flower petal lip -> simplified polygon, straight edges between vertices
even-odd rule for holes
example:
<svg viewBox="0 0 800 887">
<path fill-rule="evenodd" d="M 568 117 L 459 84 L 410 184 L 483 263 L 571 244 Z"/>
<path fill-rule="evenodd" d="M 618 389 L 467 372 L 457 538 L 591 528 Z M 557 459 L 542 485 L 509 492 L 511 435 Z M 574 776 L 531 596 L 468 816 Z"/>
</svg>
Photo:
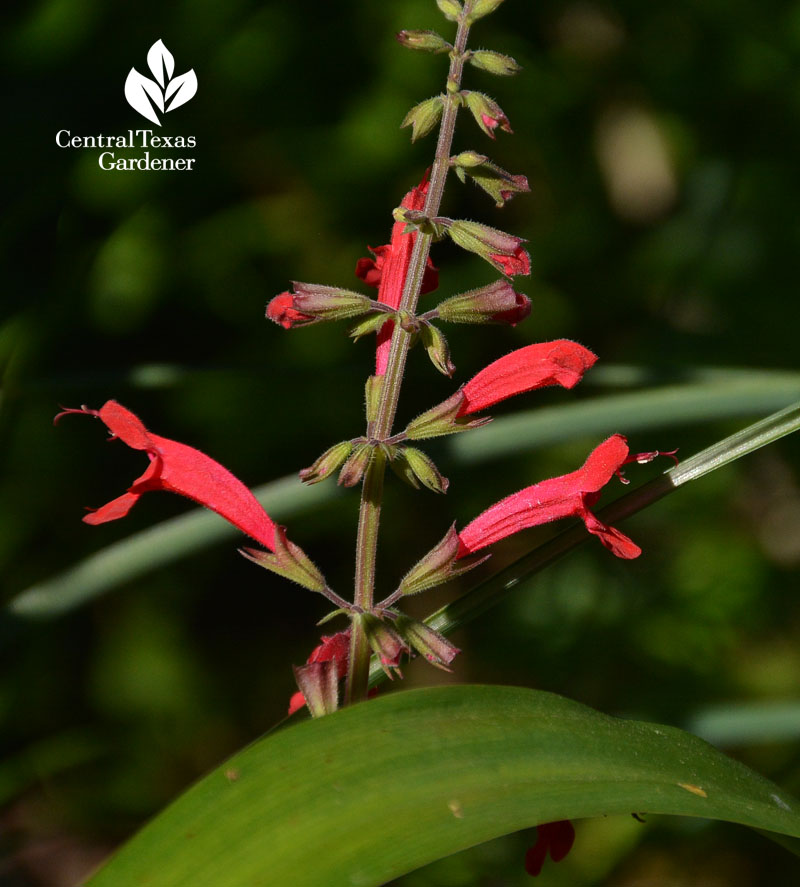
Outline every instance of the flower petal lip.
<svg viewBox="0 0 800 887">
<path fill-rule="evenodd" d="M 370 249 L 375 259 L 361 258 L 356 265 L 356 275 L 367 284 L 378 288 L 377 300 L 395 309 L 399 308 L 417 234 L 413 232 L 406 233 L 406 224 L 400 220 L 393 223 L 390 244 Z M 378 332 L 376 355 L 376 375 L 384 375 L 387 367 L 391 337 L 394 325 L 393 321 L 387 321 Z M 421 183 L 406 194 L 401 203 L 402 208 L 421 212 L 425 205 L 428 189 L 427 173 Z M 438 288 L 438 272 L 429 257 L 423 277 L 421 294 Z"/>
<path fill-rule="evenodd" d="M 150 432 L 136 415 L 114 400 L 108 400 L 98 411 L 85 407 L 64 410 L 55 417 L 56 422 L 65 414 L 76 413 L 100 418 L 111 433 L 112 439 L 117 438 L 133 449 L 145 451 L 151 461 L 146 470 L 123 495 L 86 515 L 83 519 L 88 524 L 98 524 L 124 517 L 145 491 L 162 490 L 176 493 L 207 507 L 270 550 L 274 550 L 275 524 L 249 489 L 225 467 L 197 449 Z"/>
<path fill-rule="evenodd" d="M 462 389 L 464 400 L 458 415 L 463 416 L 483 410 L 511 396 L 553 385 L 572 388 L 579 382 L 586 371 L 593 366 L 597 359 L 596 355 L 578 343 L 562 339 L 549 342 L 533 344 L 513 351 L 490 364 L 464 385 Z"/>
<path fill-rule="evenodd" d="M 542 481 L 509 496 L 487 509 L 459 532 L 459 558 L 469 555 L 522 530 L 567 517 L 577 517 L 583 520 L 588 531 L 597 537 L 602 544 L 620 558 L 633 559 L 641 555 L 641 549 L 621 532 L 602 523 L 589 509 L 599 497 L 599 492 L 624 465 L 628 456 L 627 440 L 621 435 L 615 434 L 595 448 L 581 468 L 569 474 Z"/>
<path fill-rule="evenodd" d="M 318 318 L 303 313 L 294 308 L 294 295 L 287 291 L 276 296 L 267 304 L 266 317 L 286 329 L 316 322 Z"/>
</svg>

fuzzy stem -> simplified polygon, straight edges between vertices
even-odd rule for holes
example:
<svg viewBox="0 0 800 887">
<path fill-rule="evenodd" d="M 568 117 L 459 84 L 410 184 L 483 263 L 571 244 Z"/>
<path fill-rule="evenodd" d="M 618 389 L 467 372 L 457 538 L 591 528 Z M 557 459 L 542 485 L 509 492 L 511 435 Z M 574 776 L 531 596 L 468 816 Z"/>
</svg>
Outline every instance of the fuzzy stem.
<svg viewBox="0 0 800 887">
<path fill-rule="evenodd" d="M 356 580 L 354 604 L 365 612 L 373 607 L 375 567 L 385 465 L 385 459 L 373 459 L 365 475 L 362 488 L 356 560 Z M 467 0 L 459 20 L 447 83 L 448 98 L 444 108 L 424 212 L 430 219 L 438 214 L 449 168 L 452 143 L 459 104 L 458 96 L 469 29 L 467 22 L 473 3 Z M 389 439 L 396 412 L 411 336 L 395 323 L 385 377 L 376 417 L 370 428 L 370 436 L 378 440 Z M 345 706 L 366 698 L 370 652 L 360 618 L 354 618 L 351 623 L 351 636 L 349 666 L 345 694 Z M 419 296 L 432 240 L 431 236 L 418 232 L 416 237 L 399 309 L 414 314 Z"/>
</svg>

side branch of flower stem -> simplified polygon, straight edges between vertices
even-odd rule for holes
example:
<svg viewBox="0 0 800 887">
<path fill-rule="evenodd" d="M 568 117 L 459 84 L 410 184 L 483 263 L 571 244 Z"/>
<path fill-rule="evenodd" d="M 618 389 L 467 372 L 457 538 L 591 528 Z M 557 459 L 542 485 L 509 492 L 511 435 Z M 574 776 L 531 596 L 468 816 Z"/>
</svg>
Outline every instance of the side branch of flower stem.
<svg viewBox="0 0 800 887">
<path fill-rule="evenodd" d="M 354 604 L 367 612 L 373 606 L 375 568 L 385 461 L 373 460 L 363 479 L 356 559 L 356 580 Z M 439 210 L 447 176 L 458 107 L 456 96 L 460 86 L 469 29 L 467 22 L 473 3 L 467 0 L 459 21 L 447 82 L 449 99 L 445 104 L 424 212 L 429 217 L 437 216 Z M 395 323 L 381 397 L 375 420 L 370 430 L 374 438 L 385 439 L 390 437 L 398 403 L 411 336 Z M 368 687 L 370 651 L 361 620 L 353 619 L 351 626 L 350 656 L 345 695 L 345 705 L 365 699 Z M 432 239 L 430 235 L 419 233 L 416 238 L 399 310 L 415 313 Z"/>
</svg>

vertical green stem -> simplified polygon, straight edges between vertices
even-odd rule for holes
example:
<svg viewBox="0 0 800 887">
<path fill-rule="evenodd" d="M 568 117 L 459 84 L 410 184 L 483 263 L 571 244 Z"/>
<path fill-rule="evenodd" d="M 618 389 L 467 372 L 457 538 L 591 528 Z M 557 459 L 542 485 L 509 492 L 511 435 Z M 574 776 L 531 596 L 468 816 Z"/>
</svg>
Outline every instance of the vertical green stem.
<svg viewBox="0 0 800 887">
<path fill-rule="evenodd" d="M 385 468 L 385 459 L 382 455 L 372 460 L 364 476 L 360 511 L 356 560 L 356 579 L 354 604 L 366 612 L 373 606 L 376 555 Z M 430 219 L 438 214 L 447 176 L 456 119 L 460 101 L 458 96 L 469 29 L 467 19 L 473 4 L 468 0 L 459 21 L 447 82 L 447 92 L 424 212 Z M 396 412 L 411 336 L 395 323 L 389 356 L 376 418 L 370 430 L 374 439 L 383 440 L 390 436 Z M 356 616 L 351 623 L 350 657 L 344 704 L 350 704 L 366 698 L 368 680 L 370 651 L 361 622 Z M 432 240 L 430 235 L 417 233 L 399 309 L 411 313 L 415 312 Z"/>
</svg>

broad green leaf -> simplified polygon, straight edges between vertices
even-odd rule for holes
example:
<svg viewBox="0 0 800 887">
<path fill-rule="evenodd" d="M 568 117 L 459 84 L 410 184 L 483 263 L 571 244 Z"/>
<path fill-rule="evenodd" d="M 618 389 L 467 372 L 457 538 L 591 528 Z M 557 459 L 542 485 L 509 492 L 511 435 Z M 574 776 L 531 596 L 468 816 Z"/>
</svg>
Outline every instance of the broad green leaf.
<svg viewBox="0 0 800 887">
<path fill-rule="evenodd" d="M 87 883 L 91 887 L 146 884 L 150 887 L 240 887 L 263 884 L 303 887 L 374 887 L 432 861 L 484 841 L 543 822 L 627 812 L 663 813 L 725 820 L 795 838 L 800 837 L 800 803 L 772 783 L 693 736 L 675 728 L 608 717 L 572 701 L 547 693 L 512 687 L 450 686 L 397 693 L 271 734 L 245 749 L 195 785 L 148 825 Z"/>
</svg>

